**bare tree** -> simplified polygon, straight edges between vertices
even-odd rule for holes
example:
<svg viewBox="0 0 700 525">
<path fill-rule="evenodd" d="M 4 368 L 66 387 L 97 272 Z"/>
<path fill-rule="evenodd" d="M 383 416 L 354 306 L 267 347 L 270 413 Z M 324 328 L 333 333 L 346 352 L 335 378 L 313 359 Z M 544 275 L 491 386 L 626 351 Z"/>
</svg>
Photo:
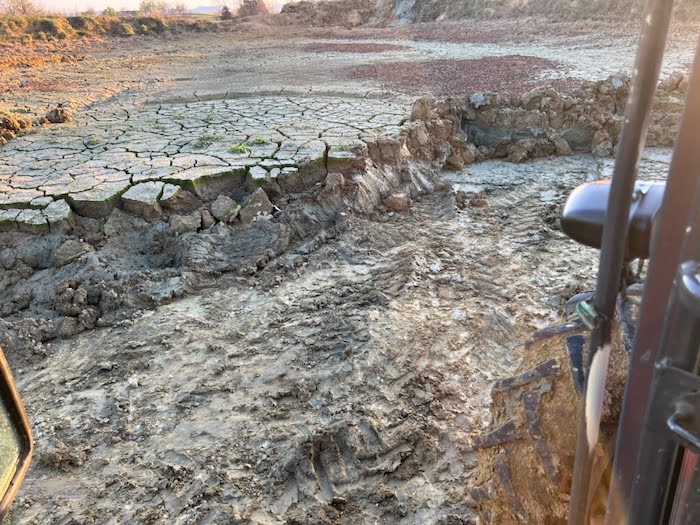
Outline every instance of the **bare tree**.
<svg viewBox="0 0 700 525">
<path fill-rule="evenodd" d="M 242 17 L 269 14 L 269 10 L 267 6 L 263 0 L 242 0 L 238 11 L 238 15 Z"/>
<path fill-rule="evenodd" d="M 228 6 L 224 4 L 221 10 L 220 15 L 222 20 L 229 20 L 233 19 L 233 15 L 231 11 Z"/>
<path fill-rule="evenodd" d="M 139 12 L 146 15 L 160 15 L 165 13 L 169 9 L 169 5 L 166 1 L 158 0 L 141 0 L 139 7 Z"/>
<path fill-rule="evenodd" d="M 0 0 L 0 15 L 7 16 L 17 16 L 38 15 L 43 13 L 43 9 L 33 0 Z"/>
<path fill-rule="evenodd" d="M 186 4 L 181 2 L 171 6 L 167 10 L 167 14 L 179 15 L 183 16 L 189 14 L 189 9 Z"/>
</svg>

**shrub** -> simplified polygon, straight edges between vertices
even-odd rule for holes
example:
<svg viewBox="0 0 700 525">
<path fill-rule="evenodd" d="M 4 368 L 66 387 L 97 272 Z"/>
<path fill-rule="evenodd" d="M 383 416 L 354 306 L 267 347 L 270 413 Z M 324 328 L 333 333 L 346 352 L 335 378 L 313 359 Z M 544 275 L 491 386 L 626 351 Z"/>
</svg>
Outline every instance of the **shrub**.
<svg viewBox="0 0 700 525">
<path fill-rule="evenodd" d="M 224 5 L 221 11 L 220 15 L 222 20 L 229 20 L 233 19 L 233 16 L 228 6 Z"/>
<path fill-rule="evenodd" d="M 137 18 L 133 21 L 140 26 L 146 26 L 148 31 L 156 32 L 157 33 L 161 33 L 167 30 L 168 26 L 164 19 L 159 17 L 153 16 L 142 16 Z"/>
<path fill-rule="evenodd" d="M 169 7 L 167 1 L 157 0 L 142 0 L 139 6 L 139 12 L 148 15 L 158 15 L 163 14 L 167 11 Z"/>
<path fill-rule="evenodd" d="M 238 16 L 243 17 L 268 14 L 270 12 L 267 6 L 263 0 L 242 0 L 241 4 L 238 11 Z"/>
<path fill-rule="evenodd" d="M 135 32 L 133 28 L 130 24 L 126 23 L 122 23 L 120 26 L 120 35 L 128 37 L 136 35 L 135 34 Z"/>
</svg>

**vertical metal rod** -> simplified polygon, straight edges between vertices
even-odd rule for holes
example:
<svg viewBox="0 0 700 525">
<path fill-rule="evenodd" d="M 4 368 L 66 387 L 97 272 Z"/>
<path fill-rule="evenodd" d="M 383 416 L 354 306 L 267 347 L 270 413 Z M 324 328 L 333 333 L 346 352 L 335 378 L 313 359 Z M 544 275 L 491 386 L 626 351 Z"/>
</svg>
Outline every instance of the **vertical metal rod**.
<svg viewBox="0 0 700 525">
<path fill-rule="evenodd" d="M 649 393 L 644 418 L 644 424 L 639 440 L 639 452 L 637 457 L 635 473 L 627 514 L 630 523 L 637 525 L 652 525 L 668 522 L 668 515 L 673 501 L 674 471 L 679 465 L 678 444 L 661 425 L 656 424 L 658 411 L 654 397 L 654 388 Z M 693 109 L 700 109 L 700 104 L 694 99 L 700 99 L 700 91 L 694 89 L 688 92 L 688 101 L 671 168 L 671 175 L 690 179 L 694 184 L 694 201 L 687 221 L 676 226 L 685 234 L 680 256 L 683 268 L 689 266 L 694 275 L 696 262 L 690 263 L 685 261 L 700 261 L 700 177 L 697 170 L 700 160 L 700 135 L 697 123 L 699 113 L 693 113 Z M 697 373 L 700 330 L 696 313 L 688 309 L 679 296 L 680 283 L 677 278 L 667 308 L 660 344 L 653 360 L 658 363 L 662 361 L 682 370 Z M 696 69 L 693 80 L 693 88 L 698 87 L 698 73 Z"/>
<path fill-rule="evenodd" d="M 590 500 L 590 478 L 595 449 L 597 443 L 603 394 L 607 372 L 611 341 L 611 329 L 616 297 L 619 290 L 626 248 L 629 223 L 629 213 L 637 170 L 643 149 L 652 104 L 658 80 L 670 20 L 672 0 L 648 0 L 643 21 L 643 26 L 625 116 L 625 121 L 619 143 L 608 204 L 606 222 L 604 228 L 594 305 L 601 322 L 591 333 L 588 369 L 579 424 L 568 523 L 572 525 L 580 525 L 587 523 Z"/>
<path fill-rule="evenodd" d="M 686 106 L 670 169 L 660 216 L 657 218 L 643 300 L 639 318 L 639 326 L 630 365 L 620 421 L 606 519 L 606 524 L 629 523 L 632 508 L 631 497 L 633 489 L 648 478 L 634 476 L 639 461 L 653 452 L 644 449 L 640 437 L 644 430 L 645 413 L 648 402 L 654 367 L 662 341 L 662 333 L 673 282 L 681 259 L 681 249 L 686 234 L 685 230 L 694 209 L 693 199 L 698 181 L 700 161 L 700 68 L 700 45 L 699 41 L 686 99 Z"/>
</svg>

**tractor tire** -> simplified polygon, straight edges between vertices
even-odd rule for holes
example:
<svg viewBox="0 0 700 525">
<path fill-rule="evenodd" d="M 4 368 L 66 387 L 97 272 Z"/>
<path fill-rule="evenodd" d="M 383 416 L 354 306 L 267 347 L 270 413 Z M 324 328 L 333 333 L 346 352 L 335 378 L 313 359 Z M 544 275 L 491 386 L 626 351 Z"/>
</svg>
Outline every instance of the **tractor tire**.
<svg viewBox="0 0 700 525">
<path fill-rule="evenodd" d="M 492 424 L 487 432 L 477 437 L 474 443 L 478 459 L 477 483 L 472 492 L 482 523 L 495 525 L 528 524 L 566 524 L 573 470 L 582 386 L 582 373 L 578 364 L 571 365 L 571 348 L 578 348 L 581 362 L 587 349 L 587 333 L 580 323 L 573 322 L 536 333 L 523 350 L 523 361 L 516 375 L 496 382 L 492 392 Z M 591 506 L 590 524 L 601 523 L 605 512 L 615 438 L 629 360 L 622 339 L 622 331 L 616 329 L 608 374 L 599 441 L 596 451 L 594 469 L 595 491 Z"/>
</svg>

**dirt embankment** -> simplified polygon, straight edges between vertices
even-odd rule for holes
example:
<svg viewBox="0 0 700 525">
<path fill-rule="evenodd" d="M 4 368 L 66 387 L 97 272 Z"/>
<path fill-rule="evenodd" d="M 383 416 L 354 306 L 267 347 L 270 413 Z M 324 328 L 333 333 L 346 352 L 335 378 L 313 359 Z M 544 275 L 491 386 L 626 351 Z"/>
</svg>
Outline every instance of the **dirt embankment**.
<svg viewBox="0 0 700 525">
<path fill-rule="evenodd" d="M 522 95 L 501 95 L 478 92 L 461 99 L 449 99 L 441 104 L 424 98 L 416 103 L 413 114 L 420 114 L 422 106 L 437 108 L 439 112 L 459 121 L 463 133 L 452 140 L 461 142 L 460 153 L 451 155 L 447 162 L 457 168 L 488 158 L 503 158 L 512 162 L 522 162 L 529 159 L 554 155 L 568 155 L 575 151 L 590 152 L 599 157 L 610 157 L 615 153 L 623 123 L 625 107 L 630 87 L 630 78 L 621 76 L 613 76 L 604 81 L 586 82 L 570 96 L 548 87 L 540 87 Z M 659 85 L 653 109 L 646 142 L 647 146 L 668 147 L 673 146 L 682 114 L 688 82 L 687 76 L 676 72 Z"/>
<path fill-rule="evenodd" d="M 329 26 L 354 27 L 365 25 L 376 15 L 377 11 L 373 0 L 324 0 L 317 2 L 304 1 L 285 4 L 282 8 L 281 15 L 290 19 L 300 25 L 319 27 Z"/>
<path fill-rule="evenodd" d="M 646 4 L 645 0 L 530 0 L 521 1 L 501 0 L 452 0 L 448 2 L 440 0 L 376 0 L 376 22 L 400 24 L 446 20 L 508 18 L 528 16 L 544 16 L 569 20 L 594 19 L 603 19 L 638 20 Z M 676 15 L 683 19 L 700 17 L 699 6 L 695 0 L 682 0 L 675 5 Z"/>
<path fill-rule="evenodd" d="M 304 0 L 285 4 L 282 9 L 282 15 L 293 18 L 297 24 L 311 26 L 334 26 L 355 27 L 368 24 L 373 26 L 398 25 L 451 20 L 516 18 L 535 16 L 543 16 L 556 20 L 608 20 L 613 19 L 638 21 L 646 4 L 645 0 L 527 0 L 523 1 L 497 0 L 380 0 L 341 0 L 312 2 Z M 679 20 L 700 19 L 700 7 L 695 0 L 680 0 L 674 7 L 676 16 Z"/>
<path fill-rule="evenodd" d="M 140 16 L 120 16 L 98 15 L 92 16 L 82 15 L 65 17 L 61 16 L 29 16 L 0 18 L 0 40 L 21 40 L 25 43 L 29 43 L 35 40 L 42 41 L 66 40 L 89 37 L 130 37 L 135 35 L 158 34 L 169 32 L 215 30 L 219 26 L 213 21 L 180 17 Z"/>
</svg>

